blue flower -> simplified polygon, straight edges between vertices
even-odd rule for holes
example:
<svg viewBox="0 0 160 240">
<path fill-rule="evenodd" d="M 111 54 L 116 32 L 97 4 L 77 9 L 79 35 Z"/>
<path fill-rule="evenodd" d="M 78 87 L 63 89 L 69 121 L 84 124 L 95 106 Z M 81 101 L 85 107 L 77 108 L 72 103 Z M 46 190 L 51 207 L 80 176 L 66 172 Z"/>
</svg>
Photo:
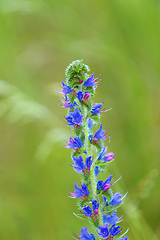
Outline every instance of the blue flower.
<svg viewBox="0 0 160 240">
<path fill-rule="evenodd" d="M 104 226 L 99 226 L 99 228 L 100 232 L 98 233 L 103 239 L 107 239 L 107 238 L 109 235 L 109 225 L 107 224 Z"/>
<path fill-rule="evenodd" d="M 81 228 L 81 234 L 80 239 L 83 240 L 95 240 L 95 238 L 93 234 L 89 234 L 88 231 L 87 227 L 83 228 Z"/>
<path fill-rule="evenodd" d="M 74 183 L 75 190 L 72 194 L 72 192 L 69 192 L 70 194 L 73 198 L 77 198 L 83 196 L 83 192 L 81 188 L 80 188 L 75 184 Z"/>
<path fill-rule="evenodd" d="M 101 113 L 105 111 L 105 109 L 103 110 L 101 109 L 103 105 L 102 103 L 95 103 L 92 108 L 91 113 L 93 114 L 97 114 Z"/>
<path fill-rule="evenodd" d="M 111 180 L 113 176 L 114 175 L 110 175 L 103 183 L 104 185 L 109 184 L 110 184 Z"/>
<path fill-rule="evenodd" d="M 90 168 L 92 164 L 93 160 L 91 156 L 86 158 L 85 164 L 84 164 L 82 156 L 77 157 L 73 156 L 73 160 L 75 164 L 72 166 L 78 173 L 82 173 L 83 169 L 84 171 L 86 167 L 87 168 L 87 172 L 89 176 L 89 174 Z"/>
<path fill-rule="evenodd" d="M 70 125 L 74 125 L 74 123 L 72 117 L 68 116 L 66 116 L 65 118 L 67 121 L 69 126 Z"/>
<path fill-rule="evenodd" d="M 90 193 L 87 186 L 84 184 L 81 185 L 82 188 L 79 187 L 75 184 L 74 183 L 75 191 L 73 192 L 69 192 L 72 198 L 78 198 L 83 196 L 84 197 L 88 196 Z"/>
<path fill-rule="evenodd" d="M 88 105 L 89 101 L 90 92 L 89 94 L 89 92 L 85 92 L 84 95 L 82 91 L 78 91 L 77 96 L 77 97 L 80 102 L 84 101 L 83 102 Z"/>
<path fill-rule="evenodd" d="M 100 172 L 98 166 L 95 166 L 94 171 L 95 176 L 97 177 L 97 176 Z"/>
<path fill-rule="evenodd" d="M 73 138 L 72 135 L 69 139 L 68 145 L 65 147 L 68 148 L 74 149 L 78 151 L 78 149 L 82 148 L 83 146 L 83 144 L 80 138 L 77 137 Z"/>
<path fill-rule="evenodd" d="M 88 187 L 84 184 L 80 185 L 82 186 L 83 195 L 84 193 L 87 197 L 90 193 Z"/>
<path fill-rule="evenodd" d="M 108 191 L 108 188 L 109 190 L 111 183 L 110 185 L 111 178 L 112 180 L 113 175 L 110 175 L 104 182 L 101 180 L 99 180 L 97 184 L 97 188 L 98 190 L 102 190 L 103 188 L 103 191 Z"/>
<path fill-rule="evenodd" d="M 92 234 L 90 234 L 91 238 L 90 240 L 95 240 L 95 236 Z M 85 240 L 84 238 L 83 240 Z M 86 238 L 86 240 L 87 240 L 87 239 Z"/>
<path fill-rule="evenodd" d="M 101 180 L 100 179 L 97 183 L 97 189 L 100 190 L 103 188 L 103 181 Z"/>
<path fill-rule="evenodd" d="M 103 147 L 101 151 L 98 156 L 99 161 L 100 160 L 103 160 L 103 158 L 105 154 L 106 153 L 108 148 L 104 146 Z"/>
<path fill-rule="evenodd" d="M 94 213 L 97 209 L 98 211 L 99 205 L 99 204 L 96 200 L 92 200 L 92 206 Z M 96 212 L 95 214 L 97 214 Z"/>
<path fill-rule="evenodd" d="M 95 89 L 98 85 L 98 82 L 96 82 L 97 78 L 95 80 L 94 77 L 94 73 L 90 76 L 92 77 L 90 77 L 84 82 L 83 86 L 88 87 L 95 87 Z"/>
<path fill-rule="evenodd" d="M 92 119 L 89 118 L 87 122 L 87 123 L 89 130 L 91 130 L 93 126 L 93 122 Z"/>
<path fill-rule="evenodd" d="M 83 125 L 82 124 L 83 116 L 78 108 L 76 108 L 75 107 L 74 112 L 70 112 L 69 114 L 72 120 L 73 124 Z"/>
<path fill-rule="evenodd" d="M 93 160 L 91 156 L 89 157 L 87 157 L 86 160 L 85 164 L 87 168 L 90 168 L 92 164 Z"/>
<path fill-rule="evenodd" d="M 115 226 L 115 223 L 110 229 L 110 233 L 113 237 L 114 236 L 118 235 L 121 231 L 123 229 L 120 229 L 120 226 Z"/>
<path fill-rule="evenodd" d="M 62 83 L 63 87 L 60 87 L 64 89 L 62 91 L 58 91 L 59 93 L 64 94 L 68 94 L 72 92 L 72 89 L 68 86 L 62 81 Z"/>
<path fill-rule="evenodd" d="M 106 139 L 106 135 L 105 137 L 106 131 L 105 132 L 102 128 L 102 122 L 98 131 L 97 129 L 97 131 L 94 136 L 93 138 L 100 139 Z"/>
<path fill-rule="evenodd" d="M 92 214 L 92 210 L 91 209 L 88 205 L 84 207 L 83 208 L 83 214 L 87 216 L 91 216 Z"/>
<path fill-rule="evenodd" d="M 116 224 L 117 220 L 118 222 L 117 211 L 114 211 L 111 215 L 107 216 L 104 214 L 103 215 L 103 219 L 104 225 L 105 223 L 112 224 Z"/>
<path fill-rule="evenodd" d="M 82 172 L 85 168 L 85 164 L 83 162 L 83 158 L 81 156 L 77 157 L 75 157 L 74 155 L 73 160 L 75 164 L 74 163 L 73 167 L 78 173 L 82 173 Z"/>
<path fill-rule="evenodd" d="M 83 99 L 83 92 L 82 91 L 78 91 L 77 96 L 77 97 L 79 100 L 80 101 L 84 100 Z"/>
<path fill-rule="evenodd" d="M 121 200 L 122 196 L 119 192 L 118 192 L 114 194 L 111 201 L 110 202 L 111 205 L 117 205 L 121 203 L 122 203 L 122 198 Z"/>
<path fill-rule="evenodd" d="M 93 136 L 90 134 L 88 138 L 90 142 L 93 140 Z"/>
<path fill-rule="evenodd" d="M 105 206 L 108 206 L 108 200 L 104 195 L 103 197 L 103 202 Z"/>
</svg>

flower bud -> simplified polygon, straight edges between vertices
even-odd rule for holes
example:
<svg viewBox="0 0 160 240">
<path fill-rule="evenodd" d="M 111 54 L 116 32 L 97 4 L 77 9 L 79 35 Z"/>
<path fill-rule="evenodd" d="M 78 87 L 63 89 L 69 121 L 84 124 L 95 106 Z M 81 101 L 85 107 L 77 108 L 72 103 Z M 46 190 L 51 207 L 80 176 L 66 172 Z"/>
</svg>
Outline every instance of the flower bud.
<svg viewBox="0 0 160 240">
<path fill-rule="evenodd" d="M 107 162 L 113 160 L 114 156 L 114 154 L 113 153 L 109 153 L 104 156 L 104 161 Z"/>
<path fill-rule="evenodd" d="M 108 191 L 110 187 L 110 184 L 107 184 L 103 186 L 103 190 L 106 191 Z"/>
<path fill-rule="evenodd" d="M 88 92 L 86 94 L 85 92 L 84 99 L 88 99 L 90 95 Z"/>
</svg>

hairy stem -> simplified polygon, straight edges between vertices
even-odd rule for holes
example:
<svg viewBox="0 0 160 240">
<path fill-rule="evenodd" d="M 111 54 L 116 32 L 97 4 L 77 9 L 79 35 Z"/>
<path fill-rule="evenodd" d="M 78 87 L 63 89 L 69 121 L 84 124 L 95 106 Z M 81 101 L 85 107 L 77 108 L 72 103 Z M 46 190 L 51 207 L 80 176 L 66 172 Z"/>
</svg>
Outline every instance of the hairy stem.
<svg viewBox="0 0 160 240">
<path fill-rule="evenodd" d="M 89 138 L 89 134 L 88 130 L 87 121 L 88 120 L 87 117 L 86 109 L 83 106 L 82 110 L 84 115 L 84 127 L 85 137 L 86 149 L 87 153 L 87 157 L 92 156 L 91 143 L 90 145 Z M 97 187 L 96 178 L 94 172 L 94 162 L 91 166 L 90 171 L 90 177 L 92 189 L 93 199 L 96 200 L 97 200 L 96 191 Z"/>
<path fill-rule="evenodd" d="M 88 118 L 87 117 L 86 109 L 83 107 L 82 106 L 82 110 L 84 117 L 84 125 L 85 141 L 86 145 L 87 157 L 92 156 L 91 143 L 90 145 L 89 138 L 89 133 L 87 123 Z M 91 164 L 90 173 L 90 177 L 92 189 L 93 199 L 96 200 L 97 200 L 97 181 L 96 177 L 94 173 L 94 161 L 92 165 Z M 99 213 L 99 225 L 103 226 L 102 225 L 102 217 L 101 204 L 100 204 Z M 99 239 L 103 239 L 99 236 L 98 235 Z M 100 200 L 99 202 L 100 203 Z"/>
<path fill-rule="evenodd" d="M 102 226 L 103 225 L 102 214 L 102 209 L 100 201 L 100 197 L 99 199 L 99 225 Z"/>
</svg>

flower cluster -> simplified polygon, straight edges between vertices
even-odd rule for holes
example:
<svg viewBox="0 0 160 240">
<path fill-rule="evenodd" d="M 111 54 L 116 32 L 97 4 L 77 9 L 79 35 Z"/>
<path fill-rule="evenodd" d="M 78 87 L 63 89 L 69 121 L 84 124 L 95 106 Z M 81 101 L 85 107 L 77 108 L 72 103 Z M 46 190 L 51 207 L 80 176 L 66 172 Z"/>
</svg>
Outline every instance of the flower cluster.
<svg viewBox="0 0 160 240">
<path fill-rule="evenodd" d="M 123 240 L 127 240 L 128 236 L 122 237 L 127 233 L 121 234 L 122 228 L 118 225 L 122 218 L 117 216 L 117 209 L 123 202 L 126 196 L 122 196 L 119 192 L 113 193 L 111 186 L 119 180 L 112 182 L 113 175 L 108 176 L 105 180 L 98 180 L 98 175 L 102 172 L 106 171 L 110 162 L 114 159 L 114 154 L 111 152 L 107 152 L 108 148 L 104 146 L 103 140 L 105 140 L 109 137 L 108 130 L 103 130 L 102 123 L 100 125 L 100 117 L 101 113 L 106 111 L 103 107 L 103 103 L 93 103 L 92 99 L 95 94 L 95 91 L 99 83 L 98 78 L 94 78 L 94 72 L 91 76 L 87 73 L 90 71 L 87 65 L 83 64 L 82 60 L 78 60 L 71 63 L 66 70 L 66 83 L 62 82 L 61 90 L 57 91 L 63 95 L 60 105 L 68 109 L 68 113 L 65 117 L 66 123 L 72 130 L 72 135 L 64 147 L 72 149 L 71 158 L 72 156 L 72 163 L 71 165 L 76 172 L 81 175 L 81 181 L 80 185 L 74 184 L 74 190 L 69 192 L 71 198 L 77 198 L 80 212 L 79 216 L 88 220 L 89 222 L 95 230 L 98 239 L 106 239 L 111 240 L 116 239 Z M 77 235 L 79 240 L 94 240 L 96 239 L 94 235 L 88 233 L 87 227 L 81 229 L 81 235 Z M 97 152 L 95 157 L 92 151 Z M 100 127 L 95 131 L 99 123 Z"/>
</svg>

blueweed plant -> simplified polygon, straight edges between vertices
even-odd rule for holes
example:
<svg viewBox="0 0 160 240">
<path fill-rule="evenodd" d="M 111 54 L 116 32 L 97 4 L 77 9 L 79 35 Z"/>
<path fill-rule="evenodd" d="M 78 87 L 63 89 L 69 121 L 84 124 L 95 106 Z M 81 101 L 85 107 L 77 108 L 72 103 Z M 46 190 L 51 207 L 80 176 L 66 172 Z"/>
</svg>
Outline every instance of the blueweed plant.
<svg viewBox="0 0 160 240">
<path fill-rule="evenodd" d="M 80 185 L 74 183 L 74 190 L 69 192 L 71 198 L 77 199 L 80 212 L 80 214 L 74 214 L 78 217 L 89 221 L 96 233 L 97 239 L 120 240 L 127 240 L 126 232 L 122 234 L 122 229 L 119 225 L 123 218 L 117 216 L 117 210 L 123 203 L 125 196 L 122 196 L 119 192 L 113 193 L 112 186 L 114 184 L 120 179 L 112 181 L 113 175 L 109 175 L 105 180 L 98 180 L 98 176 L 100 172 L 106 172 L 109 164 L 114 160 L 114 154 L 111 152 L 107 152 L 108 148 L 104 146 L 103 140 L 109 137 L 108 130 L 104 131 L 100 119 L 101 113 L 106 111 L 103 107 L 103 103 L 94 103 L 92 99 L 94 97 L 97 87 L 100 82 L 98 78 L 94 78 L 94 73 L 89 75 L 90 68 L 84 64 L 82 60 L 76 60 L 69 65 L 66 70 L 66 83 L 62 82 L 61 90 L 57 91 L 63 95 L 60 105 L 68 109 L 68 114 L 66 117 L 65 115 L 66 123 L 72 130 L 72 135 L 66 143 L 65 147 L 72 150 L 71 155 L 72 161 L 71 165 L 76 172 L 81 175 L 81 181 Z M 74 239 L 89 240 L 94 240 L 96 239 L 94 235 L 89 233 L 87 227 L 81 229 L 81 235 L 77 235 Z M 93 128 L 97 127 L 100 123 L 98 130 L 94 133 Z"/>
</svg>

